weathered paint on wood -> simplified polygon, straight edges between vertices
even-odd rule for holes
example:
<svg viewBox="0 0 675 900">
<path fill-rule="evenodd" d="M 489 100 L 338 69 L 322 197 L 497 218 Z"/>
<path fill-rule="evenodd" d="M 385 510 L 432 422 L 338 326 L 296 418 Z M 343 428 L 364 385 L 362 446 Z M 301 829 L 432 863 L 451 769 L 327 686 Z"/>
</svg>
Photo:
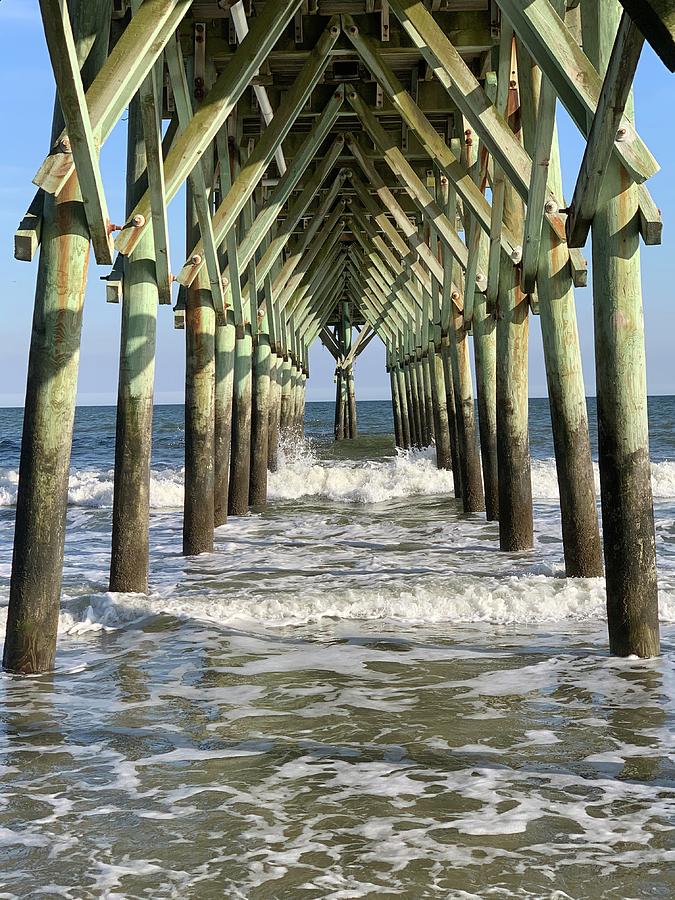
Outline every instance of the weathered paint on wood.
<svg viewBox="0 0 675 900">
<path fill-rule="evenodd" d="M 644 328 L 641 285 L 637 189 L 625 169 L 614 157 L 609 164 L 592 230 L 595 343 L 599 460 L 610 651 L 615 655 L 649 657 L 659 654 L 658 594 L 648 429 Z M 599 71 L 603 73 L 609 59 L 620 11 L 618 0 L 607 0 L 601 5 L 583 0 L 582 21 L 584 48 Z"/>
<path fill-rule="evenodd" d="M 117 412 L 112 527 L 112 543 L 109 587 L 111 591 L 144 593 L 148 590 L 150 481 L 157 312 L 159 296 L 156 274 L 153 234 L 148 232 L 139 243 L 133 254 L 125 260 L 124 273 Z M 128 123 L 127 208 L 132 208 L 143 188 L 146 172 L 146 157 L 139 100 L 134 100 L 130 106 Z"/>
</svg>

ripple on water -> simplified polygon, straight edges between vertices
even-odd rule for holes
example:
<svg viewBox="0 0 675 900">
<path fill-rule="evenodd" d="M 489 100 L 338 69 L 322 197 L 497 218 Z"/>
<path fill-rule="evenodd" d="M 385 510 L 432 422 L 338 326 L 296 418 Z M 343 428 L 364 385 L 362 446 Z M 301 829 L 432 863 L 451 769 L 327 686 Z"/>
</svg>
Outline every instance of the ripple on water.
<svg viewBox="0 0 675 900">
<path fill-rule="evenodd" d="M 675 510 L 666 499 L 657 506 L 664 656 L 647 662 L 607 658 L 602 581 L 563 580 L 558 515 L 554 504 L 543 500 L 536 506 L 537 544 L 532 554 L 496 554 L 494 526 L 461 514 L 429 457 L 356 464 L 295 459 L 280 477 L 287 493 L 264 513 L 233 521 L 218 531 L 216 553 L 192 561 L 178 557 L 180 517 L 173 509 L 155 510 L 152 526 L 153 592 L 150 596 L 105 594 L 110 511 L 94 505 L 70 509 L 58 672 L 29 681 L 0 677 L 0 896 L 175 898 L 525 897 L 675 897 L 675 752 L 673 734 L 675 703 L 675 552 L 670 530 Z M 0 515 L 0 583 L 6 603 L 11 520 Z M 296 497 L 302 466 L 328 470 L 305 475 L 322 489 Z"/>
</svg>

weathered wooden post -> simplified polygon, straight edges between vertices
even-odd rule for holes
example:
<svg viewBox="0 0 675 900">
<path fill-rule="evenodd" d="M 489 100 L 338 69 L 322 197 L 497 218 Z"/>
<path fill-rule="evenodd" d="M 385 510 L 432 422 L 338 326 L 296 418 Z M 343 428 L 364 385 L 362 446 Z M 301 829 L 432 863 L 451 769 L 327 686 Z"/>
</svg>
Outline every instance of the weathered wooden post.
<svg viewBox="0 0 675 900">
<path fill-rule="evenodd" d="M 270 384 L 268 454 L 268 468 L 270 472 L 276 472 L 278 468 L 279 425 L 281 409 L 281 387 L 280 383 L 281 367 L 281 359 L 276 352 L 272 352 L 270 360 Z"/>
<path fill-rule="evenodd" d="M 463 497 L 462 477 L 462 468 L 461 455 L 458 436 L 457 413 L 457 406 L 455 398 L 455 388 L 454 384 L 449 336 L 442 337 L 441 348 L 441 356 L 443 367 L 446 395 L 446 406 L 448 417 L 454 493 L 456 500 Z"/>
<path fill-rule="evenodd" d="M 235 327 L 235 356 L 232 425 L 232 443 L 230 467 L 229 506 L 229 514 L 237 516 L 247 515 L 249 507 L 249 497 L 251 458 L 252 375 L 252 338 L 251 323 L 247 322 Z"/>
<path fill-rule="evenodd" d="M 478 434 L 476 426 L 468 339 L 463 316 L 453 304 L 450 325 L 450 352 L 453 369 L 453 380 L 457 413 L 457 429 L 459 448 L 463 506 L 464 512 L 476 512 L 485 510 L 480 456 L 478 445 Z"/>
<path fill-rule="evenodd" d="M 354 367 L 352 364 L 348 370 L 348 397 L 349 419 L 349 432 L 352 439 L 358 438 L 358 429 L 357 408 L 355 388 L 355 380 Z"/>
<path fill-rule="evenodd" d="M 569 251 L 565 241 L 555 233 L 545 219 L 541 232 L 536 284 L 537 288 L 560 499 L 562 528 L 566 573 L 570 577 L 597 577 L 602 575 L 602 559 L 589 435 L 587 411 Z M 534 161 L 548 158 L 547 186 L 556 198 L 564 196 L 555 118 L 555 99 L 550 84 L 541 85 L 541 74 L 519 44 L 518 55 L 523 61 L 520 80 L 525 144 Z"/>
<path fill-rule="evenodd" d="M 595 345 L 599 459 L 610 651 L 615 655 L 649 657 L 659 654 L 658 594 L 648 431 L 644 329 L 640 271 L 638 189 L 615 156 L 610 161 L 592 227 Z M 600 74 L 606 72 L 621 11 L 617 0 L 606 0 L 601 4 L 582 0 L 582 24 L 584 49 Z"/>
<path fill-rule="evenodd" d="M 111 558 L 109 587 L 111 591 L 146 593 L 148 588 L 150 480 L 157 311 L 159 299 L 152 232 L 148 229 L 124 265 L 120 354 L 117 411 Z M 147 187 L 146 154 L 139 96 L 129 106 L 128 127 L 127 185 L 126 207 L 128 216 Z"/>
<path fill-rule="evenodd" d="M 440 350 L 440 328 L 439 331 L 439 344 L 438 348 L 433 342 L 429 346 L 429 352 L 433 410 L 434 412 L 434 430 L 436 446 L 437 468 L 447 470 L 452 468 L 452 462 L 449 425 L 445 379 L 443 368 L 443 362 Z"/>
<path fill-rule="evenodd" d="M 292 363 L 287 351 L 284 356 L 281 368 L 281 378 L 280 431 L 281 437 L 286 438 L 289 426 L 289 418 L 291 395 L 291 369 Z"/>
<path fill-rule="evenodd" d="M 251 448 L 251 470 L 249 499 L 251 505 L 263 505 L 267 499 L 267 480 L 269 441 L 270 377 L 270 366 L 271 358 L 268 328 L 265 317 L 258 332 L 254 356 L 254 366 L 255 370 L 253 400 Z"/>
<path fill-rule="evenodd" d="M 25 405 L 9 603 L 3 661 L 4 668 L 14 673 L 35 674 L 51 670 L 54 666 L 62 578 L 69 471 L 76 395 L 82 315 L 90 250 L 90 239 L 84 207 L 81 201 L 77 177 L 74 173 L 57 197 L 45 193 Z M 107 57 L 112 0 L 74 1 L 71 6 L 73 29 L 85 89 Z M 52 142 L 61 133 L 62 118 L 57 108 L 52 131 Z"/>
<path fill-rule="evenodd" d="M 433 404 L 433 395 L 431 379 L 431 368 L 428 350 L 424 350 L 421 359 L 421 370 L 423 382 L 423 387 L 426 429 L 426 442 L 428 447 L 435 442 L 435 426 Z"/>
<path fill-rule="evenodd" d="M 529 299 L 521 290 L 519 272 L 508 257 L 503 256 L 500 265 L 497 329 L 497 442 L 499 497 L 500 548 L 505 551 L 531 550 L 533 544 L 533 520 L 528 425 L 528 369 Z M 510 227 L 514 228 L 521 204 L 507 185 L 504 208 Z"/>
<path fill-rule="evenodd" d="M 215 485 L 214 476 L 215 444 L 215 312 L 209 286 L 208 274 L 204 268 L 186 291 L 185 336 L 186 340 L 185 435 L 185 474 L 183 544 L 183 555 L 194 555 L 213 551 L 215 512 Z M 188 187 L 187 200 L 188 210 L 187 245 L 189 253 L 199 237 L 191 191 Z"/>
<path fill-rule="evenodd" d="M 227 521 L 228 509 L 231 446 L 234 370 L 235 332 L 234 316 L 232 310 L 228 310 L 226 324 L 216 327 L 215 344 L 216 361 L 215 366 L 215 437 L 214 464 L 214 486 L 215 490 L 214 523 L 216 527 L 223 525 Z"/>
<path fill-rule="evenodd" d="M 498 463 L 500 548 L 505 551 L 531 550 L 533 544 L 533 519 L 528 424 L 529 409 L 528 384 L 529 297 L 521 291 L 520 270 L 502 249 L 499 263 L 497 321 L 497 370 L 496 387 L 497 409 L 497 455 Z M 501 96 L 500 108 L 506 108 L 511 128 L 520 140 L 520 121 L 517 74 L 514 61 L 511 67 L 511 45 L 502 48 L 502 54 L 507 53 L 506 66 L 501 59 L 498 91 Z M 499 168 L 493 187 L 493 207 L 495 194 L 503 193 L 503 224 L 515 234 L 522 233 L 524 221 L 523 205 L 514 188 Z"/>
<path fill-rule="evenodd" d="M 404 448 L 401 412 L 401 405 L 395 368 L 391 363 L 391 358 L 389 358 L 387 367 L 390 378 L 390 384 L 392 411 L 394 426 L 395 446 Z"/>
<path fill-rule="evenodd" d="M 486 293 L 476 290 L 474 299 L 473 324 L 473 337 L 481 455 L 486 514 L 487 521 L 493 521 L 499 519 L 498 466 L 497 462 L 496 409 L 496 319 L 494 310 L 489 310 Z"/>
<path fill-rule="evenodd" d="M 486 517 L 488 521 L 497 520 L 499 515 L 497 448 L 496 427 L 496 320 L 494 304 L 489 305 L 486 293 L 475 286 L 466 286 L 472 291 L 473 311 L 471 319 L 476 377 L 476 395 L 478 410 L 478 424 Z M 475 271 L 488 272 L 488 238 L 477 220 L 473 219 L 467 235 L 471 254 L 476 256 Z M 481 187 L 482 173 L 477 161 L 477 150 L 471 128 L 466 128 L 464 136 L 464 160 L 468 169 L 473 170 L 473 181 Z M 487 156 L 483 162 L 487 166 Z"/>
<path fill-rule="evenodd" d="M 418 366 L 417 361 L 411 354 L 408 365 L 410 378 L 411 400 L 413 408 L 415 424 L 415 438 L 416 446 L 421 449 L 424 446 L 425 436 L 423 428 L 423 409 L 421 403 L 421 396 L 418 375 Z"/>
<path fill-rule="evenodd" d="M 405 376 L 402 363 L 398 360 L 395 367 L 395 372 L 398 390 L 398 394 L 400 401 L 402 442 L 401 446 L 405 449 L 411 448 L 411 426 L 410 411 L 408 405 L 408 397 L 406 389 Z"/>
</svg>

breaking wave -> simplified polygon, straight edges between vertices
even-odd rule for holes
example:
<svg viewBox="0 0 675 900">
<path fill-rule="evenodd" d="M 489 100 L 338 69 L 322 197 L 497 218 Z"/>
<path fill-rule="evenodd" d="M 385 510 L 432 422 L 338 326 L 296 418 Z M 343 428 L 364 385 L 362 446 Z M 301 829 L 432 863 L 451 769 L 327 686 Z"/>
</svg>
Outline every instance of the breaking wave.
<svg viewBox="0 0 675 900">
<path fill-rule="evenodd" d="M 370 504 L 411 496 L 453 494 L 453 473 L 436 469 L 434 451 L 405 451 L 387 459 L 375 461 L 320 461 L 306 444 L 283 457 L 279 471 L 269 475 L 269 500 L 285 501 L 309 497 L 323 498 L 334 502 Z M 71 472 L 68 501 L 70 506 L 96 508 L 112 508 L 114 470 L 76 469 Z M 183 467 L 154 469 L 151 476 L 150 499 L 152 509 L 170 509 L 183 507 Z M 532 464 L 533 498 L 539 501 L 556 501 L 559 495 L 554 459 L 533 459 Z M 675 498 L 675 461 L 652 462 L 652 486 L 655 499 Z M 14 506 L 16 502 L 18 473 L 15 469 L 0 469 L 0 507 Z M 596 492 L 599 492 L 598 467 L 594 463 Z"/>
<path fill-rule="evenodd" d="M 207 593 L 198 596 L 121 594 L 108 593 L 88 594 L 64 600 L 59 621 L 59 634 L 77 635 L 122 628 L 158 615 L 166 615 L 183 620 L 192 619 L 227 626 L 295 627 L 340 621 L 377 621 L 402 625 L 482 624 L 524 627 L 578 622 L 599 623 L 606 619 L 604 579 L 565 579 L 538 575 L 491 578 L 454 575 L 443 583 L 408 587 L 381 585 L 372 590 L 354 589 L 327 592 L 313 589 L 267 598 L 243 593 L 230 595 Z M 675 593 L 662 585 L 660 595 L 660 617 L 663 623 L 675 623 Z M 7 607 L 0 607 L 0 627 L 4 627 Z"/>
</svg>

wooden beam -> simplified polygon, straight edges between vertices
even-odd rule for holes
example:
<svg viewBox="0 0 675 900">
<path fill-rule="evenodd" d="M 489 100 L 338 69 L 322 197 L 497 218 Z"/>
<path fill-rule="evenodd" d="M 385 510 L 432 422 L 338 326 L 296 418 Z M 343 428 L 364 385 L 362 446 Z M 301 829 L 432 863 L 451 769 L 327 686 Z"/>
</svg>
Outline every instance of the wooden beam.
<svg viewBox="0 0 675 900">
<path fill-rule="evenodd" d="M 534 142 L 532 150 L 532 171 L 528 195 L 523 240 L 523 252 L 521 285 L 525 293 L 532 294 L 535 290 L 541 242 L 542 228 L 546 212 L 546 201 L 549 175 L 549 164 L 556 125 L 556 115 L 557 97 L 553 86 L 547 77 L 542 77 L 538 106 L 535 112 L 536 120 Z M 524 71 L 520 65 L 520 79 L 530 77 L 530 73 Z M 564 11 L 565 0 L 555 0 L 559 5 L 560 11 Z M 558 210 L 548 209 L 553 212 Z"/>
<path fill-rule="evenodd" d="M 490 226 L 490 209 L 487 201 L 464 168 L 461 162 L 453 153 L 422 111 L 411 95 L 407 92 L 372 41 L 362 34 L 351 16 L 345 15 L 343 19 L 343 29 L 368 68 L 390 97 L 394 106 L 408 127 L 416 133 L 431 159 L 441 167 L 448 178 L 452 181 L 461 197 L 471 211 L 477 218 L 484 230 L 488 231 Z M 517 242 L 513 235 L 511 245 L 504 248 L 509 254 Z"/>
<path fill-rule="evenodd" d="M 15 234 L 14 241 L 14 255 L 16 260 L 31 262 L 40 243 L 44 198 L 44 192 L 39 188 L 32 201 Z"/>
<path fill-rule="evenodd" d="M 623 13 L 616 36 L 595 115 L 589 133 L 567 220 L 567 234 L 569 247 L 583 247 L 586 242 L 599 201 L 601 189 L 616 141 L 622 141 L 625 133 L 621 124 L 644 42 L 644 37 L 627 11 Z"/>
<path fill-rule="evenodd" d="M 146 153 L 146 159 L 151 212 L 159 304 L 171 305 L 172 300 L 171 290 L 173 278 L 171 273 L 166 195 L 162 143 L 162 113 L 160 81 L 163 69 L 158 63 L 152 72 L 146 77 L 139 91 L 140 109 Z"/>
<path fill-rule="evenodd" d="M 85 94 L 92 131 L 102 146 L 157 60 L 167 42 L 172 36 L 191 5 L 191 0 L 144 0 L 132 23 L 126 28 L 110 53 L 99 73 Z M 46 157 L 33 182 L 49 193 L 58 195 L 74 171 L 74 162 L 71 155 L 57 152 Z M 53 145 L 58 148 L 67 136 L 65 129 Z"/>
<path fill-rule="evenodd" d="M 552 83 L 560 99 L 584 136 L 588 135 L 589 123 L 595 115 L 600 99 L 603 81 L 549 0 L 531 0 L 526 5 L 519 0 L 499 0 L 500 5 L 535 61 Z M 640 184 L 658 172 L 659 166 L 627 117 L 620 118 L 620 126 L 624 131 L 623 140 L 615 142 L 614 151 L 635 182 Z"/>
<path fill-rule="evenodd" d="M 279 146 L 292 127 L 295 120 L 324 71 L 331 52 L 340 34 L 339 21 L 335 16 L 328 24 L 291 88 L 278 108 L 271 123 L 262 134 L 253 152 L 213 218 L 213 229 L 217 243 L 223 240 L 241 212 Z M 188 261 L 178 276 L 178 282 L 188 285 L 192 283 L 200 267 Z M 201 242 L 193 250 L 191 257 L 204 257 Z M 252 26 L 249 37 L 255 32 Z"/>
<path fill-rule="evenodd" d="M 304 142 L 276 186 L 271 196 L 265 203 L 239 246 L 239 253 L 242 265 L 246 266 L 276 222 L 279 214 L 333 126 L 341 109 L 344 99 L 344 88 L 341 84 L 331 98 Z M 224 274 L 227 279 L 227 269 Z"/>
<path fill-rule="evenodd" d="M 644 36 L 671 72 L 675 72 L 675 5 L 672 0 L 620 0 L 625 10 L 629 13 L 640 29 Z"/>
<path fill-rule="evenodd" d="M 215 138 L 218 131 L 234 108 L 245 89 L 292 17 L 302 0 L 279 0 L 274 4 L 268 4 L 260 15 L 253 20 L 250 31 L 235 53 L 231 63 L 218 79 L 193 117 L 189 127 L 178 135 L 165 161 L 166 189 L 167 202 L 173 198 Z M 117 249 L 127 256 L 133 250 L 148 222 L 151 214 L 149 193 L 147 191 L 127 220 L 127 225 L 116 240 Z M 139 11 L 139 15 L 149 1 L 145 0 Z"/>
<path fill-rule="evenodd" d="M 308 180 L 296 201 L 290 206 L 286 218 L 276 231 L 258 264 L 257 276 L 260 280 L 264 279 L 270 272 L 298 223 L 322 185 L 334 167 L 344 144 L 344 139 L 341 135 L 337 135 L 328 153 L 320 163 L 314 173 Z M 346 177 L 345 170 L 340 169 L 333 183 L 338 185 L 338 189 L 342 188 Z"/>
<path fill-rule="evenodd" d="M 95 257 L 98 265 L 111 265 L 113 260 L 108 209 L 99 166 L 98 149 L 90 118 L 79 66 L 68 6 L 66 0 L 40 0 L 40 8 L 46 40 L 56 82 L 60 106 L 66 125 L 68 136 L 63 138 L 59 145 L 60 150 L 66 154 L 71 153 L 75 165 Z"/>
<path fill-rule="evenodd" d="M 206 263 L 211 294 L 218 321 L 224 325 L 225 311 L 225 300 L 217 246 L 212 224 L 210 195 L 212 187 L 208 175 L 213 166 L 213 146 L 210 146 L 203 158 L 197 162 L 188 177 L 197 215 L 202 248 Z M 189 128 L 194 117 L 193 106 L 180 44 L 175 39 L 166 44 L 165 55 L 180 128 L 183 133 Z M 152 192 L 149 193 L 152 209 Z M 211 157 L 209 164 L 208 157 L 209 153 Z"/>
</svg>

